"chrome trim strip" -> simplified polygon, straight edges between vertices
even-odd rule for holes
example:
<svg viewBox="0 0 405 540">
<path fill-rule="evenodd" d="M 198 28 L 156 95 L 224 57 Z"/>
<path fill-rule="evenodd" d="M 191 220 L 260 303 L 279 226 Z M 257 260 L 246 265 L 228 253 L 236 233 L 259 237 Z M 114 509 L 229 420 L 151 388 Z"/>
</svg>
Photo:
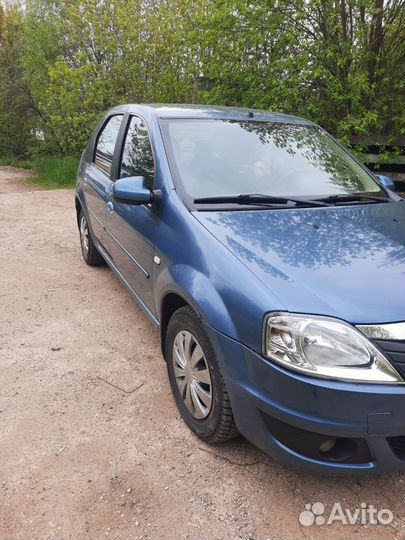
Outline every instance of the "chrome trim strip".
<svg viewBox="0 0 405 540">
<path fill-rule="evenodd" d="M 104 230 L 106 230 L 104 225 L 101 221 L 94 213 L 90 208 L 86 207 L 86 210 L 96 219 L 103 229 Z"/>
<path fill-rule="evenodd" d="M 99 244 L 98 248 L 106 261 L 113 271 L 121 281 L 140 306 L 142 310 L 147 314 L 157 329 L 161 326 L 159 321 L 138 295 L 123 275 L 118 269 L 113 262 L 104 249 Z"/>
<path fill-rule="evenodd" d="M 149 280 L 150 276 L 150 275 L 140 264 L 124 247 L 116 238 L 106 227 L 96 215 L 88 208 L 87 209 L 93 217 L 97 220 L 104 230 L 117 244 L 134 263 L 143 273 Z"/>
<path fill-rule="evenodd" d="M 146 277 L 146 278 L 150 278 L 150 275 L 140 264 L 125 248 L 110 231 L 106 228 L 105 230 L 109 235 L 124 252 L 131 260 L 143 273 Z"/>
<path fill-rule="evenodd" d="M 405 340 L 405 322 L 399 322 L 395 323 L 372 325 L 355 325 L 359 330 L 368 337 L 372 339 L 386 340 L 397 341 L 401 341 Z"/>
</svg>

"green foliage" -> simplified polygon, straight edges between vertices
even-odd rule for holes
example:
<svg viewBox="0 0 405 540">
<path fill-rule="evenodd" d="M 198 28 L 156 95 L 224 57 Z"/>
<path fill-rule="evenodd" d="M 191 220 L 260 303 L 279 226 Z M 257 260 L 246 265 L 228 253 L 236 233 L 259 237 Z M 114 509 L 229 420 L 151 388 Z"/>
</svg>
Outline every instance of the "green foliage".
<svg viewBox="0 0 405 540">
<path fill-rule="evenodd" d="M 16 9 L 4 9 L 0 3 L 0 154 L 6 154 L 23 155 L 29 145 L 30 137 L 31 117 L 28 106 L 29 100 L 29 91 L 24 82 L 24 71 L 22 63 L 22 31 L 24 22 L 22 14 Z"/>
<path fill-rule="evenodd" d="M 391 147 L 405 132 L 405 5 L 403 0 L 229 0 L 109 0 L 25 0 L 23 10 L 16 4 L 0 8 L 0 155 L 54 154 L 79 155 L 104 110 L 118 103 L 131 102 L 190 102 L 245 106 L 297 114 L 316 121 L 347 143 L 355 136 L 384 135 Z"/>
</svg>

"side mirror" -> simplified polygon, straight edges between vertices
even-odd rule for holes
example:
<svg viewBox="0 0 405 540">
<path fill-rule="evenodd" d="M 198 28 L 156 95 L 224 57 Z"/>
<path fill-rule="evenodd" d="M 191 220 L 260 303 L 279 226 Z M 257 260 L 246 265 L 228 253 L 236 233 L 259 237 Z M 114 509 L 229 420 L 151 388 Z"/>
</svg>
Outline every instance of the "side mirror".
<svg viewBox="0 0 405 540">
<path fill-rule="evenodd" d="M 125 204 L 138 205 L 147 204 L 151 202 L 154 194 L 146 187 L 144 177 L 133 176 L 135 177 L 128 177 L 117 180 L 113 186 L 113 198 L 117 201 Z"/>
<path fill-rule="evenodd" d="M 382 175 L 377 175 L 377 181 L 384 187 L 393 191 L 394 189 L 395 191 L 395 185 L 393 180 L 390 176 Z"/>
</svg>

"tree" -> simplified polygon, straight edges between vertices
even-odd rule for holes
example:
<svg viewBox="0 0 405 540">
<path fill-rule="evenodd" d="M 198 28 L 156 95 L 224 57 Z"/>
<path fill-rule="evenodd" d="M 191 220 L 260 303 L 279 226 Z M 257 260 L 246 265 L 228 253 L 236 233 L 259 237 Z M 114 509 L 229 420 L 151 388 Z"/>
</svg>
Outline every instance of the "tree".
<svg viewBox="0 0 405 540">
<path fill-rule="evenodd" d="M 23 18 L 21 12 L 12 6 L 5 8 L 0 5 L 0 129 L 0 148 L 4 154 L 23 155 L 29 144 L 32 126 L 29 112 L 30 90 L 24 79 L 22 38 Z"/>
<path fill-rule="evenodd" d="M 23 10 L 18 4 L 0 10 L 0 153 L 20 153 L 29 151 L 79 153 L 102 113 L 114 104 L 126 102 L 197 102 L 253 107 L 296 114 L 313 119 L 347 143 L 354 135 L 382 135 L 394 142 L 405 130 L 405 0 L 110 0 L 26 0 Z"/>
</svg>

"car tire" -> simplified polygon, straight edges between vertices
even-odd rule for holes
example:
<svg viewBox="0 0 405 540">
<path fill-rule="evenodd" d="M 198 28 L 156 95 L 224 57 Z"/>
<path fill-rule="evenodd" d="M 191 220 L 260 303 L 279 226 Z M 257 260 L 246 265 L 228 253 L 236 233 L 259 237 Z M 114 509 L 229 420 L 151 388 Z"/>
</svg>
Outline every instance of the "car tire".
<svg viewBox="0 0 405 540">
<path fill-rule="evenodd" d="M 210 444 L 220 443 L 238 436 L 227 389 L 217 360 L 214 348 L 202 324 L 201 320 L 189 306 L 181 308 L 174 313 L 169 322 L 166 334 L 165 349 L 165 355 L 170 383 L 177 407 L 183 419 L 188 426 L 200 439 Z"/>
<path fill-rule="evenodd" d="M 82 254 L 84 261 L 90 266 L 99 266 L 105 264 L 105 262 L 103 258 L 95 246 L 90 228 L 85 214 L 81 208 L 79 216 L 79 228 L 80 242 Z"/>
</svg>

